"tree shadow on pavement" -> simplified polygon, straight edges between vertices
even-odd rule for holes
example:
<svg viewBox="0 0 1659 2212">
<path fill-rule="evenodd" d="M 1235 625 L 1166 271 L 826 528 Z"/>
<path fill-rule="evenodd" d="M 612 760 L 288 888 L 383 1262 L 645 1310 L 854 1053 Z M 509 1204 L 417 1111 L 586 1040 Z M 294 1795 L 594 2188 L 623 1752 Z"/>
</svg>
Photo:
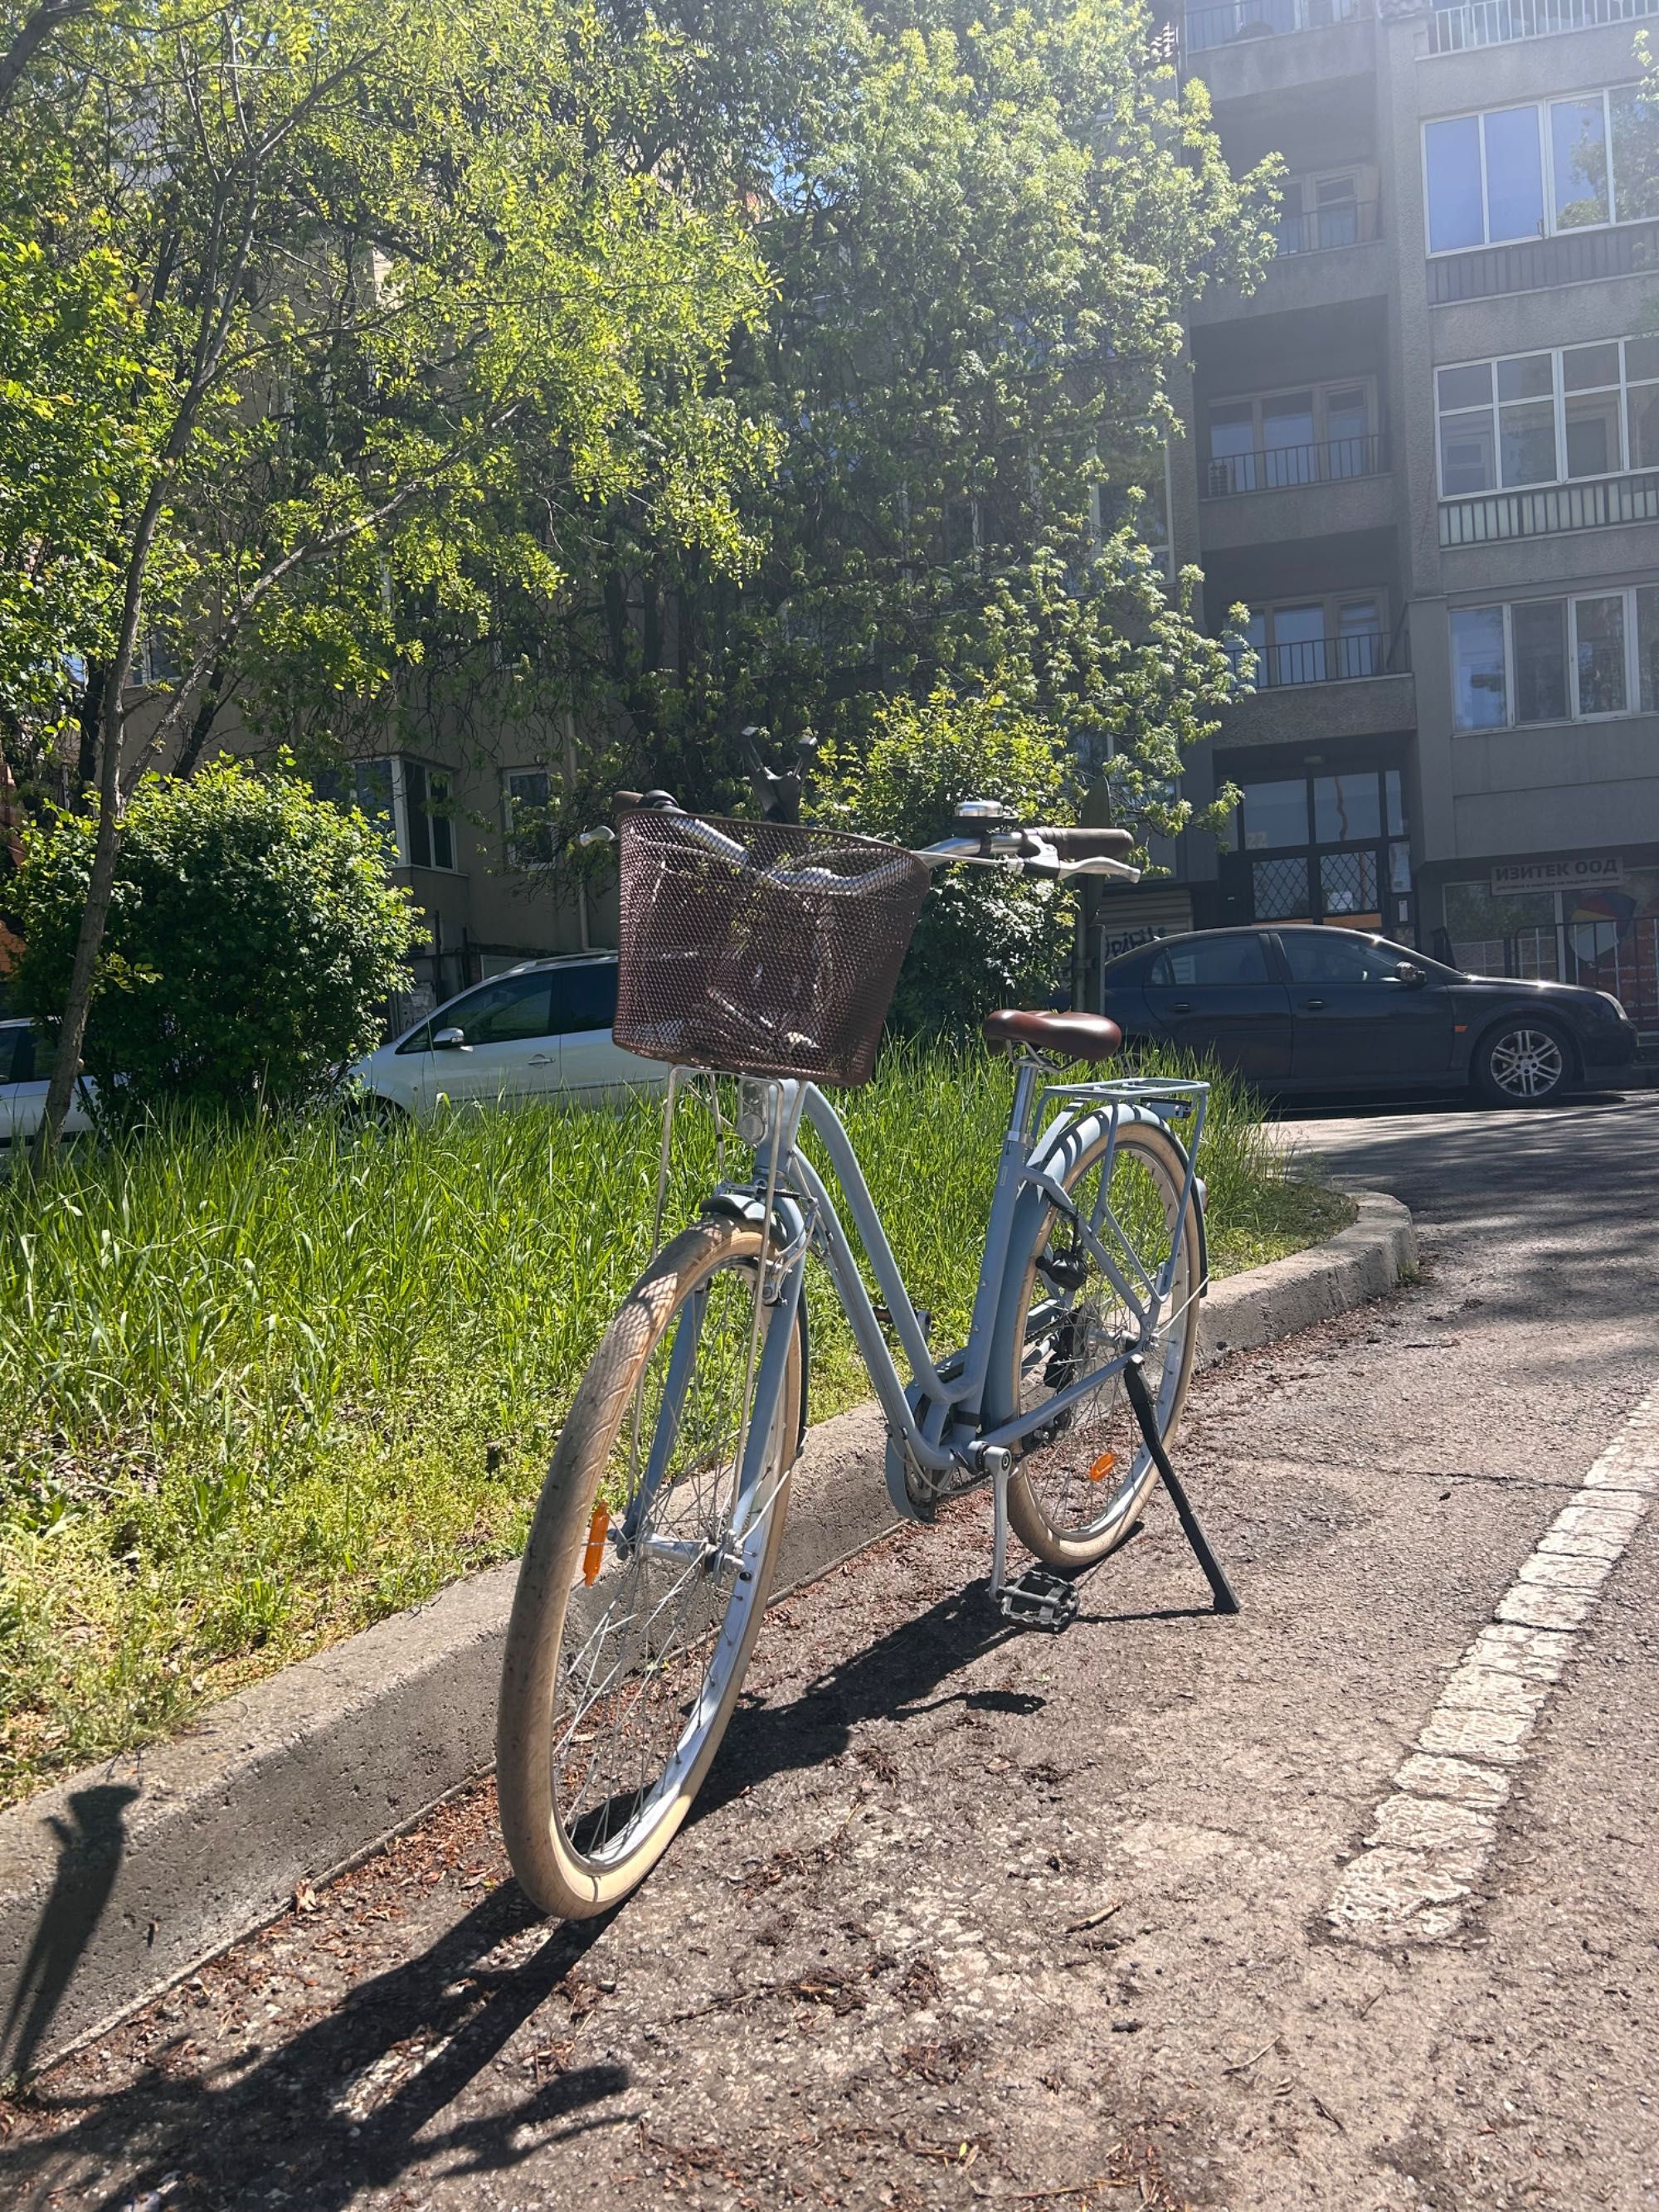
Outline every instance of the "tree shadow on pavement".
<svg viewBox="0 0 1659 2212">
<path fill-rule="evenodd" d="M 338 2212 L 364 2190 L 389 2188 L 417 2160 L 453 2173 L 510 2170 L 550 2143 L 632 2115 L 582 2116 L 628 2087 L 627 2069 L 603 2063 L 556 2072 L 524 2099 L 426 2132 L 551 1996 L 609 1923 L 609 1917 L 549 1927 L 544 1942 L 521 1954 L 544 1923 L 514 1884 L 505 1884 L 419 1957 L 352 1988 L 336 2009 L 266 2051 L 243 2050 L 198 2072 L 179 2063 L 186 2033 L 125 2086 L 112 2092 L 55 2095 L 49 2082 L 34 2098 L 34 2109 L 50 2115 L 56 2100 L 77 2114 L 61 2132 L 0 2146 L 0 2200 L 15 2205 L 61 2199 L 76 2185 L 78 2202 L 103 2212 L 144 2200 L 173 2171 L 187 2172 L 189 2183 L 167 2205 L 210 2204 L 220 2212 L 277 2191 L 292 2212 Z"/>
</svg>

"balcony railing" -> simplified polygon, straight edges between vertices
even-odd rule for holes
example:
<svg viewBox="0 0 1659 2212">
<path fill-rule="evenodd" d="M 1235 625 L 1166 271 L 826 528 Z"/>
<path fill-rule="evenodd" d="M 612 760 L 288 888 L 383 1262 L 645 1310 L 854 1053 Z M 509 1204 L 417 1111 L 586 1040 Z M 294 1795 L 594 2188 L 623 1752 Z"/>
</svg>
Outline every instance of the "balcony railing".
<svg viewBox="0 0 1659 2212">
<path fill-rule="evenodd" d="M 1277 254 L 1285 257 L 1340 249 L 1373 240 L 1380 235 L 1380 205 L 1376 200 L 1351 202 L 1280 216 L 1278 226 Z"/>
<path fill-rule="evenodd" d="M 1383 631 L 1349 632 L 1255 648 L 1255 684 L 1259 690 L 1358 680 L 1410 672 L 1408 638 L 1402 626 L 1392 638 Z"/>
<path fill-rule="evenodd" d="M 1205 465 L 1203 497 L 1215 498 L 1375 476 L 1388 471 L 1387 441 L 1382 432 L 1339 438 L 1315 444 L 1279 447 L 1211 459 Z"/>
<path fill-rule="evenodd" d="M 1371 15 L 1371 0 L 1219 0 L 1219 3 L 1189 7 L 1184 19 L 1186 48 L 1191 53 L 1246 40 L 1299 32 Z"/>
<path fill-rule="evenodd" d="M 1569 231 L 1550 237 L 1438 257 L 1427 263 L 1429 300 L 1435 305 L 1659 270 L 1659 222 L 1644 222 L 1595 230 Z"/>
<path fill-rule="evenodd" d="M 1522 491 L 1484 494 L 1441 501 L 1439 544 L 1448 549 L 1628 524 L 1659 521 L 1659 471 Z"/>
<path fill-rule="evenodd" d="M 1659 15 L 1659 0 L 1462 0 L 1462 3 L 1437 8 L 1428 21 L 1429 53 L 1442 54 L 1596 27 L 1636 21 Z"/>
</svg>

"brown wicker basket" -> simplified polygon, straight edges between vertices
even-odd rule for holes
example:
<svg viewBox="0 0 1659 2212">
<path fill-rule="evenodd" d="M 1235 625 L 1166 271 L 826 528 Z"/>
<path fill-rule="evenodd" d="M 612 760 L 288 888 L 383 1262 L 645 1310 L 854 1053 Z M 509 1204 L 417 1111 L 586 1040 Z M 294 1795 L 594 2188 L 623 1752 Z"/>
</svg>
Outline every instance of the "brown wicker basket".
<svg viewBox="0 0 1659 2212">
<path fill-rule="evenodd" d="M 930 879 L 925 864 L 901 848 L 832 830 L 640 810 L 622 821 L 620 970 L 615 1042 L 647 1058 L 740 1073 L 793 1077 L 852 1087 L 868 1081 L 890 998 Z"/>
</svg>

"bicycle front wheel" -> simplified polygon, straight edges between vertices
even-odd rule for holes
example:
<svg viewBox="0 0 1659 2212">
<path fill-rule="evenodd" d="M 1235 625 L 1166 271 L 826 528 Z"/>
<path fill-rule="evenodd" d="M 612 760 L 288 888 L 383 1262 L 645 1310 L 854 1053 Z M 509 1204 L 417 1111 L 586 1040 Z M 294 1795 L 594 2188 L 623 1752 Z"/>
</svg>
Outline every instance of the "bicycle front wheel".
<svg viewBox="0 0 1659 2212">
<path fill-rule="evenodd" d="M 1197 1344 L 1201 1250 L 1194 1198 L 1183 1219 L 1179 1210 L 1187 1162 L 1174 1138 L 1158 1122 L 1126 1121 L 1084 1148 L 1063 1185 L 1079 1217 L 1089 1223 L 1128 1283 L 1136 1289 L 1174 1262 L 1160 1328 L 1144 1350 L 1143 1372 L 1163 1440 L 1173 1435 L 1184 1402 Z M 1118 1371 L 1058 1413 L 1051 1427 L 1036 1431 L 1009 1484 L 1008 1509 L 1012 1529 L 1038 1559 L 1054 1567 L 1085 1567 L 1105 1557 L 1128 1535 L 1157 1474 Z M 1014 1329 L 1006 1403 L 1026 1413 L 1109 1362 L 1139 1333 L 1135 1317 L 1058 1209 L 1049 1206 L 1039 1224 L 1024 1268 Z"/>
<path fill-rule="evenodd" d="M 550 1466 L 524 1556 L 507 1638 L 497 1731 L 497 1784 L 504 1837 L 519 1882 L 544 1910 L 576 1918 L 607 1910 L 639 1885 L 668 1846 L 690 1808 L 728 1723 L 757 1634 L 780 1545 L 802 1404 L 801 1330 L 794 1329 L 774 1406 L 754 1410 L 769 1428 L 754 1509 L 738 1528 L 739 1441 L 762 1246 L 759 1229 L 705 1219 L 659 1253 L 609 1328 L 577 1393 Z M 762 1306 L 757 1361 L 780 1315 Z"/>
</svg>

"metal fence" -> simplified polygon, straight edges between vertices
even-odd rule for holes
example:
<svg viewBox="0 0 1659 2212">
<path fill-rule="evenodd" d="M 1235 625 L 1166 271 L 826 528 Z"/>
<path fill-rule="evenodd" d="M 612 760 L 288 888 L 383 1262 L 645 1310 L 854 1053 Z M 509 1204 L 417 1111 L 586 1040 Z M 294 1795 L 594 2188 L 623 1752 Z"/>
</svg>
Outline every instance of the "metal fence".
<svg viewBox="0 0 1659 2212">
<path fill-rule="evenodd" d="M 1277 254 L 1285 257 L 1347 247 L 1376 239 L 1380 234 L 1380 203 L 1374 200 L 1346 202 L 1280 216 L 1277 228 Z"/>
<path fill-rule="evenodd" d="M 1222 3 L 1188 8 L 1184 21 L 1185 43 L 1189 52 L 1213 48 L 1243 40 L 1295 33 L 1371 15 L 1371 0 L 1222 0 Z"/>
<path fill-rule="evenodd" d="M 1659 222 L 1620 224 L 1606 229 L 1565 232 L 1556 235 L 1434 258 L 1426 262 L 1428 295 L 1431 304 L 1441 304 L 1659 270 Z"/>
<path fill-rule="evenodd" d="M 1403 629 L 1390 636 L 1382 631 L 1344 632 L 1319 638 L 1279 643 L 1255 649 L 1257 687 L 1269 688 L 1339 682 L 1409 672 L 1408 639 Z"/>
<path fill-rule="evenodd" d="M 1362 478 L 1384 472 L 1388 467 L 1386 437 L 1380 432 L 1304 445 L 1278 447 L 1214 458 L 1206 464 L 1202 495 L 1212 499 L 1323 482 Z"/>
<path fill-rule="evenodd" d="M 1586 28 L 1638 21 L 1659 14 L 1659 0 L 1465 0 L 1465 4 L 1437 8 L 1430 17 L 1428 52 L 1434 55 Z"/>
<path fill-rule="evenodd" d="M 1454 943 L 1455 964 L 1472 973 L 1565 982 L 1610 993 L 1620 1000 L 1632 1019 L 1644 1030 L 1659 1028 L 1659 916 L 1645 916 L 1622 927 L 1612 919 L 1569 922 L 1522 930 L 1498 939 Z"/>
<path fill-rule="evenodd" d="M 1659 520 L 1659 471 L 1522 491 L 1486 494 L 1441 501 L 1439 537 L 1443 549 Z"/>
</svg>

